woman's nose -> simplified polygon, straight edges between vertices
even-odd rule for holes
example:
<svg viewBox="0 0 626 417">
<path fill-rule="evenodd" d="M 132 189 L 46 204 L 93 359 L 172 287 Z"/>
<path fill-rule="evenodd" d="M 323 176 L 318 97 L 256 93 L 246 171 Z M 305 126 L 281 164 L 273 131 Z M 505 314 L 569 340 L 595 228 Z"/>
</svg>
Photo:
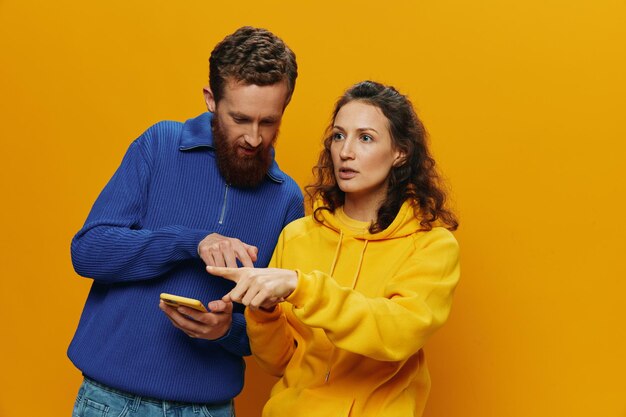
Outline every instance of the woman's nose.
<svg viewBox="0 0 626 417">
<path fill-rule="evenodd" d="M 353 159 L 354 157 L 353 143 L 350 139 L 346 139 L 343 143 L 339 154 L 342 159 Z"/>
</svg>

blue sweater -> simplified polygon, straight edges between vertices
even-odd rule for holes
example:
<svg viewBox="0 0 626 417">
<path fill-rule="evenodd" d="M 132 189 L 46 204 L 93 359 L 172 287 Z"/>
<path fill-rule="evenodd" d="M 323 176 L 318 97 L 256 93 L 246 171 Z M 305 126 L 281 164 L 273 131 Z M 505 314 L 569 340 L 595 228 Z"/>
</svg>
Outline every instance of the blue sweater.
<svg viewBox="0 0 626 417">
<path fill-rule="evenodd" d="M 173 326 L 158 306 L 160 292 L 166 292 L 199 299 L 204 302 L 220 299 L 233 285 L 224 279 L 207 274 L 197 252 L 198 243 L 212 232 L 239 239 L 259 248 L 257 267 L 267 266 L 282 227 L 303 215 L 302 195 L 297 184 L 273 163 L 261 185 L 252 189 L 240 189 L 227 185 L 218 170 L 213 148 L 210 124 L 212 113 L 205 113 L 184 123 L 165 121 L 151 127 L 131 144 L 120 166 L 95 202 L 83 228 L 75 236 L 71 245 L 72 260 L 77 274 L 94 279 L 76 333 L 68 349 L 68 357 L 85 375 L 111 387 L 144 396 L 173 401 L 206 403 L 227 401 L 237 395 L 243 387 L 244 367 L 242 356 L 250 354 L 242 306 L 236 304 L 231 328 L 227 335 L 215 341 L 193 339 Z"/>
</svg>

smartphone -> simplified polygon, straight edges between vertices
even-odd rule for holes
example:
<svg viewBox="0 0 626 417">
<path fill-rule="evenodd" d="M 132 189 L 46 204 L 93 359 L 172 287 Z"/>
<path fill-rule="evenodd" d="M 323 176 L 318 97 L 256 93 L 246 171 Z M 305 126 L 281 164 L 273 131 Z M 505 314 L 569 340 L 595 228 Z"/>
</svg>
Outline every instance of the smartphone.
<svg viewBox="0 0 626 417">
<path fill-rule="evenodd" d="M 174 307 L 182 306 L 189 307 L 202 312 L 208 312 L 203 303 L 196 299 L 189 298 L 170 294 L 166 293 L 160 293 L 160 299 L 164 301 L 168 305 Z"/>
</svg>

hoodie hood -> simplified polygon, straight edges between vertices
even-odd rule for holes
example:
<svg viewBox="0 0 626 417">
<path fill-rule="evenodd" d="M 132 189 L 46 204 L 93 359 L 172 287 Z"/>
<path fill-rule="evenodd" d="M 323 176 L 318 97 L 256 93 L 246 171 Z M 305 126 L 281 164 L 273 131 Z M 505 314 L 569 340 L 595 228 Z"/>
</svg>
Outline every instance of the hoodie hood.
<svg viewBox="0 0 626 417">
<path fill-rule="evenodd" d="M 368 231 L 360 232 L 356 232 L 343 226 L 333 213 L 328 210 L 321 210 L 317 212 L 316 219 L 320 221 L 324 227 L 330 228 L 341 235 L 361 240 L 371 241 L 391 239 L 404 237 L 414 233 L 422 228 L 419 220 L 415 215 L 414 205 L 407 199 L 402 205 L 393 222 L 385 229 L 379 232 L 373 234 Z M 324 206 L 322 199 L 317 199 L 314 205 L 314 213 L 317 208 Z"/>
<path fill-rule="evenodd" d="M 370 241 L 377 241 L 388 240 L 405 237 L 414 233 L 421 228 L 420 221 L 416 218 L 413 205 L 407 200 L 402 205 L 393 222 L 385 229 L 376 233 L 370 233 L 367 229 L 363 231 L 356 231 L 347 227 L 340 221 L 336 215 L 328 210 L 322 210 L 318 211 L 317 219 L 321 222 L 322 226 L 330 229 L 339 234 L 332 262 L 328 271 L 329 275 L 333 275 L 346 240 L 351 238 L 363 242 L 358 257 L 352 258 L 354 273 L 350 288 L 356 288 L 366 250 Z M 323 200 L 317 199 L 314 205 L 314 210 L 324 206 Z"/>
</svg>

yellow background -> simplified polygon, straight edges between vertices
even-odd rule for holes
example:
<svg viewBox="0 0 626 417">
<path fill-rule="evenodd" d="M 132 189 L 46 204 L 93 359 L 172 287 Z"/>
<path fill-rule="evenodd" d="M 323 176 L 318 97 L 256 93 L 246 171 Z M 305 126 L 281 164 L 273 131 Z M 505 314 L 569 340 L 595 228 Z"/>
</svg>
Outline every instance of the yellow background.
<svg viewBox="0 0 626 417">
<path fill-rule="evenodd" d="M 81 376 L 65 356 L 91 282 L 74 274 L 69 257 L 70 238 L 81 226 L 95 198 L 118 165 L 129 143 L 151 124 L 162 119 L 185 120 L 205 110 L 201 92 L 207 77 L 207 58 L 215 43 L 244 23 L 266 27 L 283 37 L 298 55 L 300 74 L 295 95 L 286 113 L 278 146 L 278 163 L 303 186 L 309 181 L 322 133 L 336 98 L 353 82 L 370 78 L 390 83 L 411 96 L 431 135 L 434 153 L 451 186 L 461 220 L 462 276 L 450 322 L 426 346 L 434 385 L 425 416 L 470 417 L 626 416 L 626 278 L 625 257 L 626 143 L 626 1 L 620 0 L 328 1 L 210 1 L 114 0 L 104 2 L 0 0 L 0 98 L 2 255 L 0 318 L 1 322 L 0 417 L 69 416 Z M 251 365 L 245 394 L 238 404 L 239 416 L 256 416 L 271 382 Z"/>
</svg>

